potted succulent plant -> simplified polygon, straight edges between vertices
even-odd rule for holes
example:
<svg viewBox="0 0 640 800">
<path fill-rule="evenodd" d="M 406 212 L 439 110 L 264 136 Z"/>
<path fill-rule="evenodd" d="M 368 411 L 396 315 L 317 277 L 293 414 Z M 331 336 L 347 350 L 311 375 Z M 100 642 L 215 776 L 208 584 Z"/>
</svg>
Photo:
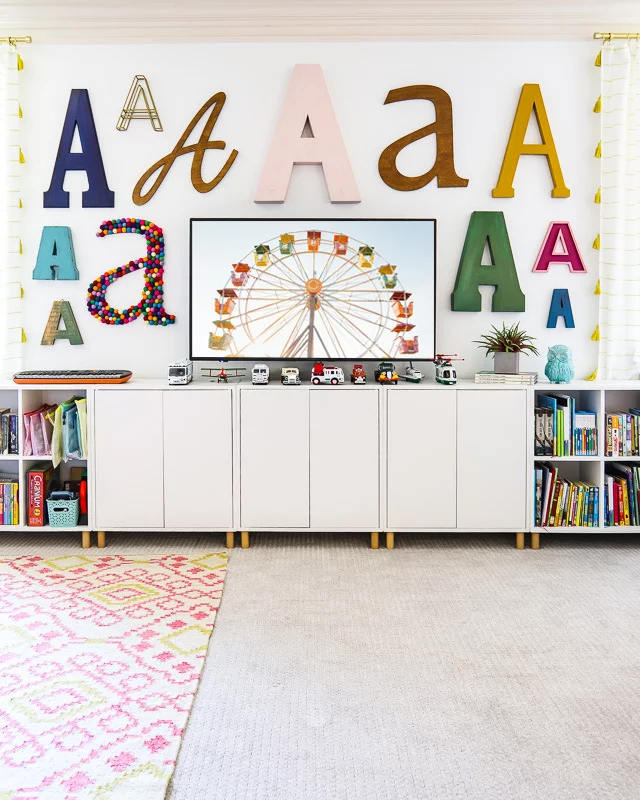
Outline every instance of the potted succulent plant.
<svg viewBox="0 0 640 800">
<path fill-rule="evenodd" d="M 539 351 L 533 344 L 534 338 L 519 328 L 519 322 L 509 327 L 503 323 L 502 330 L 492 326 L 491 332 L 474 341 L 486 350 L 486 355 L 494 353 L 494 373 L 514 374 L 519 372 L 519 359 L 520 353 L 539 355 Z"/>
</svg>

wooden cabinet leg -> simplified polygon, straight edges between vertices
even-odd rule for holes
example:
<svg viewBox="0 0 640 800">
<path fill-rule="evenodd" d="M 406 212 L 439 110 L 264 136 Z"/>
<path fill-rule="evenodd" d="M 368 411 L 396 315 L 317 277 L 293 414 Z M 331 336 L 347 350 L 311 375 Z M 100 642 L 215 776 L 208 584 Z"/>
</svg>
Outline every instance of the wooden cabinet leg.
<svg viewBox="0 0 640 800">
<path fill-rule="evenodd" d="M 526 534 L 518 532 L 520 533 L 516 533 L 516 548 L 522 551 L 525 547 L 525 535 Z"/>
<path fill-rule="evenodd" d="M 235 532 L 231 531 L 226 533 L 226 545 L 227 549 L 233 549 L 235 546 Z"/>
<path fill-rule="evenodd" d="M 371 532 L 370 537 L 370 545 L 371 549 L 378 549 L 379 547 L 379 532 L 375 531 L 376 532 Z"/>
<path fill-rule="evenodd" d="M 386 535 L 386 547 L 389 551 L 390 550 L 394 549 L 395 545 L 395 543 L 394 532 L 387 532 Z"/>
<path fill-rule="evenodd" d="M 531 535 L 531 547 L 533 550 L 537 550 L 540 548 L 540 544 L 539 539 L 540 534 L 534 531 Z"/>
<path fill-rule="evenodd" d="M 104 548 L 106 544 L 106 532 L 104 531 L 98 531 L 97 534 L 97 540 L 98 548 Z"/>
<path fill-rule="evenodd" d="M 247 531 L 242 531 L 241 534 L 241 547 L 244 549 L 249 548 L 249 532 Z"/>
<path fill-rule="evenodd" d="M 82 548 L 85 549 L 90 548 L 91 544 L 90 533 L 90 531 L 83 531 L 82 534 Z"/>
</svg>

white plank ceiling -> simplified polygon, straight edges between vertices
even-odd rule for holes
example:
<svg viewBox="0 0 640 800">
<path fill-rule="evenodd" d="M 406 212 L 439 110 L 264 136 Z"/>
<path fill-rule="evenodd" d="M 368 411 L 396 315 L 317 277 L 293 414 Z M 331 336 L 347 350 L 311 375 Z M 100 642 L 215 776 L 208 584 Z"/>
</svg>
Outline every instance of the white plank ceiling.
<svg viewBox="0 0 640 800">
<path fill-rule="evenodd" d="M 32 35 L 35 43 L 165 42 L 190 41 L 352 41 L 437 40 L 583 40 L 591 38 L 594 31 L 640 31 L 640 0 L 612 0 L 608 2 L 587 0 L 371 0 L 235 0 L 103 0 L 0 0 L 0 35 Z"/>
</svg>

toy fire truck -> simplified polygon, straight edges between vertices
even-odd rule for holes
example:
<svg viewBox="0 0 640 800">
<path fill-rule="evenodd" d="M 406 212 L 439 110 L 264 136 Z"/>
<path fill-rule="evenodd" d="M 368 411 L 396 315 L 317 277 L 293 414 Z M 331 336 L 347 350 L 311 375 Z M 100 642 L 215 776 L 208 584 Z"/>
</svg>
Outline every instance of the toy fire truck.
<svg viewBox="0 0 640 800">
<path fill-rule="evenodd" d="M 312 384 L 317 385 L 322 383 L 336 385 L 344 383 L 344 373 L 342 368 L 333 366 L 325 366 L 323 362 L 316 362 L 313 367 L 311 379 Z"/>
<path fill-rule="evenodd" d="M 457 382 L 457 374 L 452 364 L 452 360 L 465 360 L 456 354 L 450 355 L 436 354 L 434 358 L 435 374 L 436 382 L 445 385 L 455 385 Z"/>
</svg>

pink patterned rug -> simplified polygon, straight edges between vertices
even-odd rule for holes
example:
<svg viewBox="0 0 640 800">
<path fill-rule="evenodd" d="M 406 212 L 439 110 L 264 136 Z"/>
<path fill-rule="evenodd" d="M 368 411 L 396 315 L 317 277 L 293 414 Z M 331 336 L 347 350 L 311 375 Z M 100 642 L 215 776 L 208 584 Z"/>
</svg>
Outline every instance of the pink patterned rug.
<svg viewBox="0 0 640 800">
<path fill-rule="evenodd" d="M 160 800 L 165 797 L 201 673 L 223 589 L 227 563 L 226 552 L 197 556 L 100 556 L 24 557 L 0 560 L 0 800 Z"/>
</svg>

